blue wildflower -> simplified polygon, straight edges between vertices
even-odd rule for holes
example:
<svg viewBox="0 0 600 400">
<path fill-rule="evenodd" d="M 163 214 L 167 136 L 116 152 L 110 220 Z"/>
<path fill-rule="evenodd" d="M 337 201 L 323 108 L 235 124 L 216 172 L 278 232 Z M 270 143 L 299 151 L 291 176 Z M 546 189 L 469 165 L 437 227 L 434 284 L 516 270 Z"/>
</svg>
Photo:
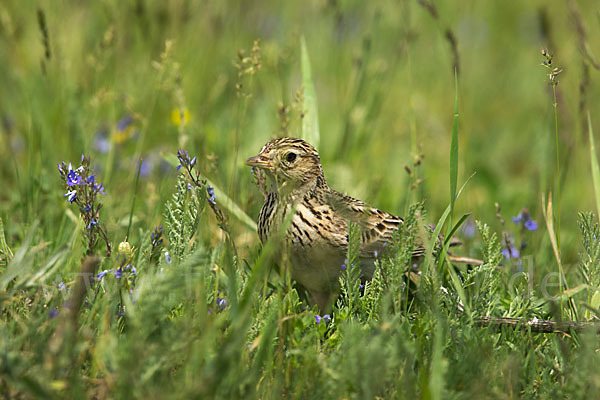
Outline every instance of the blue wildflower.
<svg viewBox="0 0 600 400">
<path fill-rule="evenodd" d="M 50 312 L 49 314 L 49 318 L 51 318 L 51 319 L 56 317 L 59 313 L 58 309 L 57 308 L 53 308 Z"/>
<path fill-rule="evenodd" d="M 98 225 L 98 222 L 96 220 L 92 219 L 88 225 L 87 228 L 88 230 L 93 228 L 91 227 L 93 227 Z"/>
<path fill-rule="evenodd" d="M 217 305 L 223 310 L 225 309 L 227 305 L 227 301 L 224 299 L 221 298 L 217 299 Z"/>
<path fill-rule="evenodd" d="M 518 250 L 512 245 L 508 245 L 508 246 L 502 249 L 502 253 L 505 258 L 506 259 L 517 258 L 521 257 L 520 256 L 519 250 Z"/>
<path fill-rule="evenodd" d="M 524 227 L 528 230 L 530 231 L 534 231 L 538 229 L 538 226 L 536 221 L 529 219 L 524 223 Z"/>
<path fill-rule="evenodd" d="M 103 277 L 110 272 L 112 272 L 112 270 L 104 270 L 97 274 L 97 281 L 103 280 L 102 279 Z"/>
<path fill-rule="evenodd" d="M 69 171 L 67 174 L 67 179 L 66 184 L 70 187 L 83 184 L 82 178 L 78 175 L 76 171 L 71 169 L 71 165 L 69 165 Z"/>
<path fill-rule="evenodd" d="M 522 224 L 522 225 L 525 229 L 530 231 L 534 231 L 538 229 L 538 225 L 536 221 L 532 220 L 530 215 L 527 209 L 523 208 L 520 213 L 516 216 L 511 218 L 512 222 L 516 224 Z"/>
<path fill-rule="evenodd" d="M 117 279 L 121 278 L 123 273 L 123 271 L 121 267 L 119 267 L 119 268 L 113 271 L 113 273 Z"/>
<path fill-rule="evenodd" d="M 331 316 L 329 314 L 325 314 L 322 318 L 324 322 L 328 323 L 329 322 L 331 321 Z"/>
<path fill-rule="evenodd" d="M 106 195 L 103 184 L 98 184 L 94 183 L 93 186 L 93 190 L 97 193 L 101 194 L 105 194 Z"/>
<path fill-rule="evenodd" d="M 62 290 L 67 289 L 68 289 L 65 284 L 64 282 L 60 282 L 58 285 L 58 289 L 62 291 Z"/>
<path fill-rule="evenodd" d="M 206 190 L 209 197 L 208 196 L 208 201 L 214 205 L 216 205 L 216 200 L 214 190 L 214 188 L 209 185 L 208 185 Z"/>
<path fill-rule="evenodd" d="M 192 161 L 189 156 L 188 152 L 182 149 L 179 149 L 177 153 L 178 160 L 180 161 L 180 165 L 177 168 L 178 171 L 182 166 L 189 167 Z"/>
<path fill-rule="evenodd" d="M 322 318 L 320 315 L 315 315 L 315 319 L 317 324 L 319 324 L 321 322 Z"/>
<path fill-rule="evenodd" d="M 63 196 L 68 198 L 66 199 L 71 203 L 73 203 L 77 198 L 77 192 L 74 190 L 70 190 L 72 191 L 69 191 Z"/>
</svg>

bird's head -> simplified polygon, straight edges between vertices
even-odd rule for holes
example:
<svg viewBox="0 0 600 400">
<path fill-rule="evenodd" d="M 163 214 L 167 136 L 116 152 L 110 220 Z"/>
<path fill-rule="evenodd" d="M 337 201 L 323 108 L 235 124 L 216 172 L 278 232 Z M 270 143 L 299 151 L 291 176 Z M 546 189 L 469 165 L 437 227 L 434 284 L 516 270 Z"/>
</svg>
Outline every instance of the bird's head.
<svg viewBox="0 0 600 400">
<path fill-rule="evenodd" d="M 259 154 L 246 160 L 246 165 L 262 169 L 271 180 L 277 185 L 277 190 L 286 187 L 291 191 L 304 187 L 315 182 L 317 178 L 323 175 L 320 158 L 315 148 L 307 142 L 301 139 L 295 138 L 285 137 L 272 140 L 265 144 Z"/>
</svg>

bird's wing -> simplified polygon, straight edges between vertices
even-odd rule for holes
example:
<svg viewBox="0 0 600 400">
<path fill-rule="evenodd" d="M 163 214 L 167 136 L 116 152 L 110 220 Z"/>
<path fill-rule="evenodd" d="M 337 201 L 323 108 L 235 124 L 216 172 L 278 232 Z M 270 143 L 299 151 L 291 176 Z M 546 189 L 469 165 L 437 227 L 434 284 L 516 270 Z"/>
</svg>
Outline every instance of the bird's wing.
<svg viewBox="0 0 600 400">
<path fill-rule="evenodd" d="M 393 240 L 393 236 L 403 222 L 403 219 L 370 206 L 364 202 L 331 190 L 327 195 L 325 200 L 328 205 L 334 210 L 335 214 L 346 220 L 357 224 L 361 230 L 361 253 L 373 253 L 382 249 L 386 243 L 391 243 Z M 414 256 L 422 255 L 424 250 L 416 248 Z"/>
</svg>

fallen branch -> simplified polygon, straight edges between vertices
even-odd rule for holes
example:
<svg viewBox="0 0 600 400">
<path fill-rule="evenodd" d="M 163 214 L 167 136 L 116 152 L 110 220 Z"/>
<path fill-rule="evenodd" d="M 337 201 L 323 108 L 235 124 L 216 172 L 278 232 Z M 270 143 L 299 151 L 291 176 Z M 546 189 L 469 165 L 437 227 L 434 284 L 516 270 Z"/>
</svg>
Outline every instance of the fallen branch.
<svg viewBox="0 0 600 400">
<path fill-rule="evenodd" d="M 477 326 L 488 327 L 510 327 L 514 329 L 529 330 L 536 333 L 561 333 L 580 332 L 586 329 L 591 328 L 595 329 L 596 333 L 600 334 L 600 323 L 594 322 L 564 321 L 558 321 L 540 320 L 536 318 L 528 320 L 524 319 L 512 318 L 482 317 L 477 322 Z"/>
</svg>

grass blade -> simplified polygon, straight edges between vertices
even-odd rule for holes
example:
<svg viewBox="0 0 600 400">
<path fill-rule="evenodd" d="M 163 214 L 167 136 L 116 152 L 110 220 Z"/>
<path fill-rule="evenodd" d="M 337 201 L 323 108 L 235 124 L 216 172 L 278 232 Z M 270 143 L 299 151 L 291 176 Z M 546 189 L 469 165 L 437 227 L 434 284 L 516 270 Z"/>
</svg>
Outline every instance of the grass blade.
<svg viewBox="0 0 600 400">
<path fill-rule="evenodd" d="M 450 181 L 451 211 L 453 211 L 456 198 L 458 171 L 458 124 L 459 120 L 458 107 L 458 80 L 456 70 L 455 72 L 455 102 L 452 132 L 450 151 Z"/>
<path fill-rule="evenodd" d="M 597 157 L 595 146 L 593 131 L 590 114 L 588 110 L 587 116 L 588 124 L 588 128 L 590 148 L 590 158 L 592 177 L 597 209 L 597 213 L 599 219 L 600 217 L 600 168 Z"/>
<path fill-rule="evenodd" d="M 302 120 L 302 138 L 310 143 L 318 150 L 320 142 L 320 138 L 318 118 L 318 111 L 316 94 L 312 78 L 311 66 L 304 36 L 301 36 L 301 59 L 302 83 L 304 90 L 304 105 L 306 112 Z"/>
</svg>

